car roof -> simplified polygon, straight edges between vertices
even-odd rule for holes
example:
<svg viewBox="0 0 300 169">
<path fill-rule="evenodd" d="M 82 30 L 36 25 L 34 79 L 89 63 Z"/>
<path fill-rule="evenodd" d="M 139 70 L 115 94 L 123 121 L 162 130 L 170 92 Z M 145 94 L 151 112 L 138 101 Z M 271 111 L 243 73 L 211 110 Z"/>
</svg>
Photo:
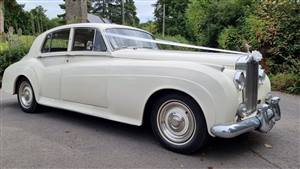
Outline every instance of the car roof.
<svg viewBox="0 0 300 169">
<path fill-rule="evenodd" d="M 50 33 L 53 32 L 64 29 L 70 28 L 89 27 L 93 28 L 97 28 L 101 30 L 104 30 L 108 28 L 120 28 L 136 30 L 144 32 L 150 34 L 152 34 L 144 30 L 133 27 L 121 25 L 116 24 L 100 23 L 78 23 L 76 24 L 69 24 L 56 27 L 49 30 L 41 34 L 36 38 L 31 47 L 29 51 L 27 56 L 29 57 L 35 54 L 36 53 L 40 53 L 41 42 L 42 43 L 43 43 L 45 36 Z"/>
<path fill-rule="evenodd" d="M 49 30 L 45 32 L 45 33 L 49 34 L 48 33 L 59 30 L 64 29 L 70 28 L 83 27 L 90 27 L 95 28 L 95 27 L 99 28 L 103 30 L 109 28 L 119 28 L 132 29 L 145 32 L 150 33 L 146 31 L 138 28 L 122 25 L 117 24 L 101 23 L 78 23 L 76 24 L 69 24 L 61 26 L 56 27 Z"/>
</svg>

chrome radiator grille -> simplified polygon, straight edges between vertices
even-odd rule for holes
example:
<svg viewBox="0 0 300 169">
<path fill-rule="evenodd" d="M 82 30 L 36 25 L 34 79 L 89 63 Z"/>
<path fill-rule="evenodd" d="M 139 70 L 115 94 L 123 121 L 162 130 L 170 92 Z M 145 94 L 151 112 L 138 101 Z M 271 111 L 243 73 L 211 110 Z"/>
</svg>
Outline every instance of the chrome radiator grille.
<svg viewBox="0 0 300 169">
<path fill-rule="evenodd" d="M 257 102 L 258 84 L 258 62 L 253 59 L 250 59 L 247 63 L 246 72 L 246 76 L 245 93 L 245 102 L 247 110 L 247 113 L 251 113 L 255 111 L 256 111 Z"/>
</svg>

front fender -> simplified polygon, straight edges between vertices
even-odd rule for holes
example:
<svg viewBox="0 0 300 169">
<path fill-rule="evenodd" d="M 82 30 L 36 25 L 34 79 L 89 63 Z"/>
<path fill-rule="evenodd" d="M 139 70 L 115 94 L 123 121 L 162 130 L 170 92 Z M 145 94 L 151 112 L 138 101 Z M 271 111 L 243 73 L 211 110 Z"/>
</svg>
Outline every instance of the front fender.
<svg viewBox="0 0 300 169">
<path fill-rule="evenodd" d="M 226 70 L 217 69 L 209 66 L 193 62 L 173 61 L 122 61 L 118 60 L 115 64 L 110 65 L 108 84 L 108 93 L 107 93 L 109 105 L 112 112 L 122 112 L 121 116 L 132 119 L 132 124 L 141 125 L 143 118 L 143 114 L 145 106 L 149 98 L 157 91 L 165 89 L 174 89 L 186 93 L 195 99 L 202 109 L 206 120 L 208 129 L 218 122 L 233 121 L 237 105 L 237 94 L 236 89 L 230 76 L 231 72 L 225 72 Z"/>
</svg>

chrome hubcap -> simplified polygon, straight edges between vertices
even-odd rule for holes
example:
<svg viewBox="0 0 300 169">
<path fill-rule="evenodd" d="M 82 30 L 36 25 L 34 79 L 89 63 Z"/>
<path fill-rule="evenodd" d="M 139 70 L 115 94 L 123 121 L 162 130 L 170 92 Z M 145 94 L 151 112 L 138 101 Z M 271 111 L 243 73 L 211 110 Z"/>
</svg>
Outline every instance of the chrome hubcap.
<svg viewBox="0 0 300 169">
<path fill-rule="evenodd" d="M 33 94 L 31 86 L 27 83 L 29 82 L 24 81 L 20 84 L 19 91 L 19 98 L 20 102 L 24 108 L 29 108 L 31 106 L 33 99 Z"/>
<path fill-rule="evenodd" d="M 178 144 L 178 145 L 187 143 L 191 139 L 195 132 L 195 118 L 193 113 L 189 107 L 183 103 L 177 100 L 170 100 L 162 105 L 159 110 L 157 118 L 157 122 L 159 131 L 164 138 L 169 142 L 173 144 Z"/>
</svg>

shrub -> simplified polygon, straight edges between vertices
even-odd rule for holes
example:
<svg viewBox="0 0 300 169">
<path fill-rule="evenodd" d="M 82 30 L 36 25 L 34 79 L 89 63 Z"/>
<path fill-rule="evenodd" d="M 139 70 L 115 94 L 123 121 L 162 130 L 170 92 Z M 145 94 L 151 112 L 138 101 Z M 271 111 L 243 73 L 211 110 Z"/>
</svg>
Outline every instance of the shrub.
<svg viewBox="0 0 300 169">
<path fill-rule="evenodd" d="M 256 16 L 252 15 L 251 15 L 246 18 L 245 17 L 245 22 L 242 28 L 241 29 L 241 33 L 243 34 L 243 38 L 255 49 L 261 49 L 262 47 L 266 47 L 267 45 L 266 43 L 271 41 L 272 39 L 272 35 L 269 34 L 268 29 L 268 25 L 270 25 L 271 24 L 264 20 L 263 20 Z"/>
<path fill-rule="evenodd" d="M 198 44 L 213 47 L 217 47 L 219 46 L 218 42 L 218 38 L 223 30 L 229 26 L 236 27 L 242 24 L 244 18 L 248 12 L 252 8 L 253 0 L 220 0 L 216 1 L 202 0 L 191 0 L 186 12 L 187 22 Z"/>
<path fill-rule="evenodd" d="M 9 45 L 5 42 L 0 42 L 0 51 L 2 51 L 7 50 L 8 46 Z"/>
<path fill-rule="evenodd" d="M 27 54 L 33 41 L 34 37 L 28 36 L 26 36 L 20 37 L 15 36 L 7 42 L 6 43 L 8 47 L 4 49 L 0 50 L 0 85 L 1 87 L 2 76 L 4 72 L 5 69 L 10 65 L 18 61 Z"/>
<path fill-rule="evenodd" d="M 154 36 L 158 39 L 174 42 L 180 43 L 189 44 L 189 41 L 184 38 L 183 36 L 179 35 L 171 36 L 167 35 L 164 37 L 163 38 L 161 34 L 157 34 Z M 183 47 L 174 46 L 170 45 L 163 45 L 159 44 L 160 49 L 169 50 L 191 50 L 191 49 Z"/>
<path fill-rule="evenodd" d="M 272 75 L 270 77 L 272 86 L 272 90 L 283 91 L 290 93 L 296 94 L 300 94 L 300 76 L 299 74 L 285 73 L 278 73 L 280 74 Z"/>
<path fill-rule="evenodd" d="M 236 50 L 240 51 L 241 50 L 242 42 L 240 35 L 240 33 L 238 29 L 231 26 L 222 31 L 219 36 L 218 41 L 219 47 L 226 49 Z"/>
</svg>

